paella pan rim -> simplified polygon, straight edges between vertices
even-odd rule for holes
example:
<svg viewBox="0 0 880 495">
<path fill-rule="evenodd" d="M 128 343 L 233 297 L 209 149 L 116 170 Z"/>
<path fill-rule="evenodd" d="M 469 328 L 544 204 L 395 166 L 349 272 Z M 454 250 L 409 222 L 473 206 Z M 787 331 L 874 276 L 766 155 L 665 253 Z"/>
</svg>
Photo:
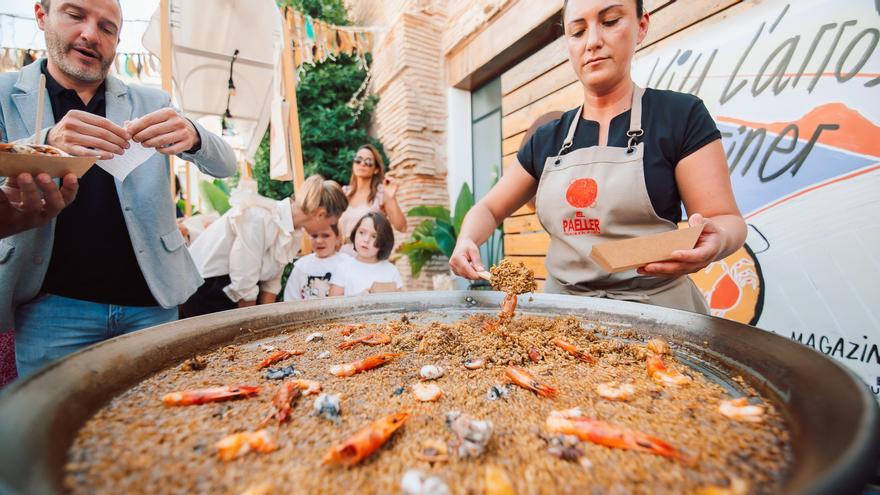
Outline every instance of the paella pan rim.
<svg viewBox="0 0 880 495">
<path fill-rule="evenodd" d="M 0 445 L 7 446 L 0 450 L 0 493 L 62 493 L 63 466 L 66 452 L 82 424 L 113 397 L 156 372 L 176 364 L 195 353 L 217 348 L 236 340 L 251 341 L 276 334 L 284 328 L 367 316 L 476 311 L 496 311 L 504 294 L 482 291 L 410 292 L 274 304 L 230 311 L 174 322 L 111 339 L 78 352 L 8 386 L 0 395 Z M 594 320 L 613 328 L 629 329 L 644 337 L 659 336 L 729 372 L 740 374 L 781 410 L 791 426 L 794 462 L 783 492 L 800 495 L 856 493 L 874 476 L 880 454 L 880 414 L 874 395 L 854 374 L 829 357 L 779 335 L 736 322 L 632 302 L 559 295 L 537 294 L 520 298 L 519 312 L 546 316 L 573 315 Z"/>
</svg>

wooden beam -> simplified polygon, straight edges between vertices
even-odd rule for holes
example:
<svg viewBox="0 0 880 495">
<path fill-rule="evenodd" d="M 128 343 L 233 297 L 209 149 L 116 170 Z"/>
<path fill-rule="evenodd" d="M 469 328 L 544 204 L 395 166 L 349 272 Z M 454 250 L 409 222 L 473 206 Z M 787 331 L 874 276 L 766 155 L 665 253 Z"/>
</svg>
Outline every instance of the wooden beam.
<svg viewBox="0 0 880 495">
<path fill-rule="evenodd" d="M 291 33 L 294 28 L 294 19 L 292 10 L 286 7 L 283 10 L 284 21 L 282 31 L 283 42 L 282 53 L 282 65 L 284 97 L 289 106 L 288 125 L 288 146 L 292 148 L 290 155 L 293 160 L 293 189 L 295 194 L 299 191 L 305 179 L 302 152 L 301 133 L 299 119 L 296 86 L 296 69 Z M 311 253 L 311 247 L 308 236 L 304 236 L 300 252 L 304 255 Z"/>
<path fill-rule="evenodd" d="M 172 83 L 172 45 L 171 30 L 170 7 L 170 0 L 160 0 L 160 56 L 161 78 L 162 87 L 169 95 L 173 100 Z M 174 168 L 174 157 L 169 155 L 169 162 L 170 168 L 169 173 L 171 200 L 175 203 L 176 193 L 176 176 Z"/>
<path fill-rule="evenodd" d="M 502 155 L 504 156 L 517 153 L 523 143 L 524 138 L 526 133 L 524 131 L 503 140 L 502 143 Z"/>
<path fill-rule="evenodd" d="M 505 139 L 525 131 L 541 116 L 552 111 L 567 111 L 575 108 L 583 102 L 583 87 L 579 81 L 570 84 L 548 95 L 541 98 L 503 118 L 502 123 L 502 138 Z"/>
<path fill-rule="evenodd" d="M 504 230 L 505 234 L 527 233 L 542 232 L 543 228 L 536 214 L 528 214 L 530 215 L 518 216 L 511 216 L 504 220 Z"/>
<path fill-rule="evenodd" d="M 484 29 L 469 41 L 446 56 L 447 82 L 450 86 L 471 91 L 476 89 L 529 56 L 536 50 L 560 36 L 561 32 L 560 20 L 561 4 L 555 2 L 528 0 L 516 0 L 515 4 L 505 10 Z"/>
<path fill-rule="evenodd" d="M 190 193 L 192 189 L 191 188 L 191 176 L 190 163 L 186 161 L 185 168 L 185 180 L 184 213 L 185 217 L 189 217 L 192 216 L 192 205 Z"/>
<path fill-rule="evenodd" d="M 302 153 L 301 135 L 296 90 L 296 67 L 294 62 L 293 45 L 291 37 L 291 31 L 294 27 L 293 12 L 288 8 L 284 8 L 284 15 L 285 22 L 283 31 L 282 64 L 284 96 L 289 105 L 288 128 L 288 142 L 292 149 L 294 185 L 294 192 L 298 191 L 304 181 L 304 171 Z"/>
<path fill-rule="evenodd" d="M 647 37 L 639 46 L 640 50 L 652 45 L 678 32 L 688 28 L 713 15 L 738 3 L 743 0 L 706 0 L 698 2 L 672 2 L 659 5 L 656 14 L 652 15 Z"/>
<path fill-rule="evenodd" d="M 544 256 L 546 255 L 549 245 L 550 239 L 548 234 L 544 232 L 539 233 L 517 234 L 509 234 L 504 236 L 504 249 L 506 255 Z"/>
<path fill-rule="evenodd" d="M 560 36 L 506 72 L 501 77 L 502 93 L 504 97 L 555 67 L 568 61 L 568 55 L 566 43 L 564 37 Z"/>
<path fill-rule="evenodd" d="M 664 7 L 676 1 L 677 0 L 645 0 L 643 5 L 646 12 L 653 14 Z"/>
<path fill-rule="evenodd" d="M 502 98 L 502 111 L 503 115 L 508 115 L 528 105 L 537 100 L 562 88 L 578 81 L 577 77 L 567 60 L 558 65 L 507 95 Z"/>
</svg>

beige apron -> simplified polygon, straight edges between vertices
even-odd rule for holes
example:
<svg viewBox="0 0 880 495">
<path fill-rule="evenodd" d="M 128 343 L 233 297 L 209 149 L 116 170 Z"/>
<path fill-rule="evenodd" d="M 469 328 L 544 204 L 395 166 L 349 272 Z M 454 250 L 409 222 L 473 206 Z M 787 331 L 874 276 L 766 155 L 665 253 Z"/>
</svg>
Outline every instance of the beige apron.
<svg viewBox="0 0 880 495">
<path fill-rule="evenodd" d="M 689 277 L 668 278 L 639 276 L 635 270 L 614 274 L 607 273 L 588 257 L 594 244 L 664 232 L 678 228 L 674 223 L 658 216 L 650 200 L 645 181 L 643 161 L 644 144 L 636 139 L 644 134 L 641 125 L 641 116 L 643 89 L 635 85 L 627 148 L 596 146 L 565 152 L 571 148 L 576 128 L 582 117 L 582 107 L 578 109 L 562 146 L 557 155 L 546 159 L 536 196 L 537 216 L 551 239 L 545 263 L 548 273 L 545 292 L 590 296 L 641 302 L 699 313 L 708 314 L 708 308 L 704 298 Z"/>
</svg>

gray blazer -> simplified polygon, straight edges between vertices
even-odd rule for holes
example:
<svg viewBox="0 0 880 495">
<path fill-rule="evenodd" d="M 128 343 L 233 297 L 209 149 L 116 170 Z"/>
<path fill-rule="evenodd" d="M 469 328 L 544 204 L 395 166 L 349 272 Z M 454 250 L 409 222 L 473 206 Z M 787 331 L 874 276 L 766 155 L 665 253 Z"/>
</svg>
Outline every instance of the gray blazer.
<svg viewBox="0 0 880 495">
<path fill-rule="evenodd" d="M 203 282 L 185 246 L 185 242 L 176 225 L 174 204 L 170 192 L 169 161 L 167 156 L 157 153 L 122 181 L 115 180 L 119 198 L 136 257 L 151 292 L 161 306 L 171 308 L 187 300 Z M 14 309 L 36 297 L 44 281 L 53 245 L 55 220 L 46 225 L 0 240 L 0 332 L 14 327 Z M 37 60 L 17 73 L 0 73 L 0 141 L 9 142 L 29 137 L 33 140 L 41 60 Z M 115 77 L 108 76 L 106 82 L 106 117 L 118 125 L 170 105 L 170 97 L 161 90 L 140 86 L 128 86 Z M 201 139 L 201 149 L 193 154 L 179 154 L 180 158 L 192 162 L 203 172 L 216 177 L 227 177 L 236 171 L 236 159 L 232 149 L 225 141 L 195 123 Z M 48 94 L 44 94 L 43 121 L 47 127 L 39 131 L 40 142 L 44 142 L 48 131 L 55 123 Z"/>
</svg>

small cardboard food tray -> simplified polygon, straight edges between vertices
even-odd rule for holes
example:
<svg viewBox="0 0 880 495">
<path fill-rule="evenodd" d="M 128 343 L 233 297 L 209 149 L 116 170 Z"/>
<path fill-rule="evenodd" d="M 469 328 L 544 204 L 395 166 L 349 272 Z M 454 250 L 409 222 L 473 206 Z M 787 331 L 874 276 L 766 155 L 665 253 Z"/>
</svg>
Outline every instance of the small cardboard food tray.
<svg viewBox="0 0 880 495">
<path fill-rule="evenodd" d="M 674 230 L 663 233 L 610 242 L 594 245 L 589 256 L 606 271 L 610 273 L 616 273 L 640 267 L 649 263 L 670 260 L 674 251 L 681 250 L 693 249 L 704 227 L 700 226 Z"/>
<path fill-rule="evenodd" d="M 86 173 L 99 158 L 95 157 L 56 156 L 40 154 L 27 154 L 0 152 L 0 177 L 12 177 L 22 173 L 30 173 L 34 175 L 41 173 L 46 173 L 53 177 L 62 177 L 68 173 L 73 173 L 79 178 Z"/>
</svg>

